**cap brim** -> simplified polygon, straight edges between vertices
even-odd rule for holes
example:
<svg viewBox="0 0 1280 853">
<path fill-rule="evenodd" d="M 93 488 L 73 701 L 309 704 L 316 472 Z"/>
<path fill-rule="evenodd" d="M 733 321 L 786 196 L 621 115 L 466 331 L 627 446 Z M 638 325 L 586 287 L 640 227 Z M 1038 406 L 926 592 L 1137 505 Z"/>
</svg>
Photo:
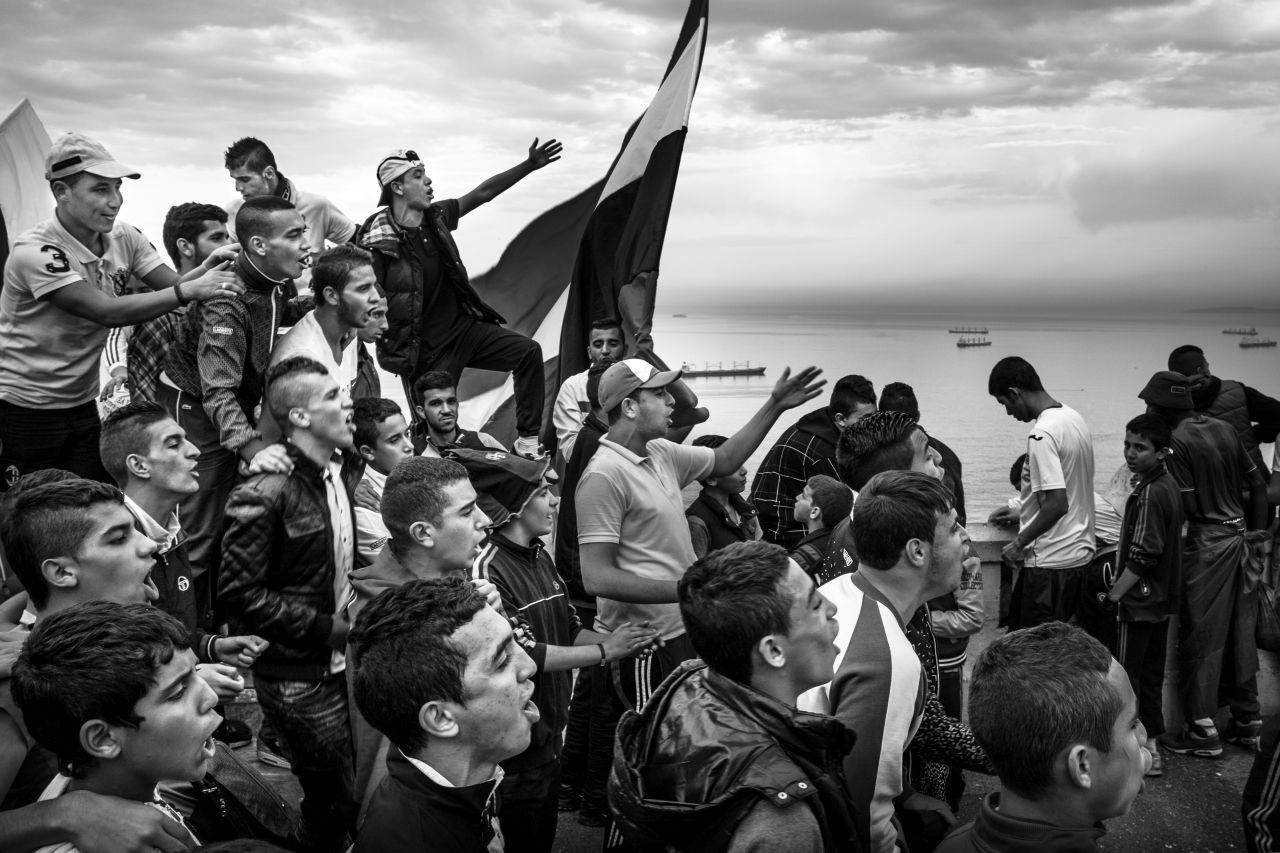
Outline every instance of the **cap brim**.
<svg viewBox="0 0 1280 853">
<path fill-rule="evenodd" d="M 678 379 L 682 376 L 683 370 L 680 369 L 657 372 L 649 379 L 637 387 L 643 389 L 647 389 L 651 390 L 665 387 Z"/>
<path fill-rule="evenodd" d="M 390 185 L 382 188 L 379 198 L 377 203 L 379 207 L 389 206 L 391 203 L 391 196 Z"/>
<path fill-rule="evenodd" d="M 139 179 L 141 174 L 136 170 L 114 161 L 99 161 L 85 166 L 78 170 L 109 179 L 120 179 L 124 178 Z"/>
</svg>

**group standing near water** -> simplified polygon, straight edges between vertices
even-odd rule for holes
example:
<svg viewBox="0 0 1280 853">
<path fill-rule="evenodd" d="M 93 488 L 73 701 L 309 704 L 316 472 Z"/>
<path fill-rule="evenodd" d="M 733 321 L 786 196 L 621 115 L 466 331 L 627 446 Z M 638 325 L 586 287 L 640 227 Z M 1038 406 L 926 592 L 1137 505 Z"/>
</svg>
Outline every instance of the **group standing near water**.
<svg viewBox="0 0 1280 853">
<path fill-rule="evenodd" d="M 45 159 L 56 214 L 16 239 L 0 293 L 0 527 L 5 587 L 0 610 L 0 849 L 9 850 L 551 851 L 562 811 L 603 829 L 605 849 L 860 851 L 1088 850 L 1172 755 L 1212 759 L 1229 747 L 1259 751 L 1241 806 L 1252 850 L 1280 831 L 1280 795 L 1272 784 L 1280 721 L 1264 725 L 1258 693 L 1258 624 L 1273 584 L 1270 528 L 1280 493 L 1258 448 L 1280 432 L 1280 401 L 1211 372 L 1203 349 L 1182 345 L 1141 389 L 1124 433 L 1125 487 L 1097 495 L 1090 425 L 1048 390 L 1027 358 L 1002 358 L 990 371 L 987 395 L 1030 429 L 1011 478 L 1019 494 L 989 520 L 1006 526 L 998 620 L 1009 630 L 970 662 L 967 645 L 985 623 L 982 568 L 967 535 L 962 459 L 928 430 L 911 386 L 847 374 L 768 449 L 748 491 L 745 464 L 780 419 L 824 393 L 819 369 L 786 370 L 745 424 L 719 424 L 672 371 L 625 350 L 631 333 L 616 316 L 595 318 L 583 343 L 592 367 L 565 380 L 550 409 L 558 449 L 543 451 L 544 353 L 480 298 L 451 235 L 464 216 L 560 158 L 560 142 L 532 143 L 525 158 L 459 198 L 436 201 L 427 168 L 412 149 L 396 149 L 375 165 L 379 207 L 360 224 L 284 175 L 267 145 L 248 137 L 228 147 L 224 165 L 242 197 L 229 209 L 188 201 L 170 209 L 162 236 L 172 269 L 139 231 L 119 220 L 123 181 L 141 176 L 84 134 L 63 135 Z M 459 426 L 457 386 L 468 367 L 513 373 L 517 435 L 512 447 Z M 303 796 L 284 800 L 233 750 L 255 742 L 258 760 L 291 769 Z M 955 827 L 967 771 L 1000 777 L 972 822 Z M 1165 648 L 1176 648 L 1179 725 L 1165 729 Z M 262 715 L 258 732 L 225 711 L 251 683 Z M 409 411 L 383 396 L 378 366 L 402 381 Z M 707 418 L 715 432 L 684 441 Z"/>
</svg>

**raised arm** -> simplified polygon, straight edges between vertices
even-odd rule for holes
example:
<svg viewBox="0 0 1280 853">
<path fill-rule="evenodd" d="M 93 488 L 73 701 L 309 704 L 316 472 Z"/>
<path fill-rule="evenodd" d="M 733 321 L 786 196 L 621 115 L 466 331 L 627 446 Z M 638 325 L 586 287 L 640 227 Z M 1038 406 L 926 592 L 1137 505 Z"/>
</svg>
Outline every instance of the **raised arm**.
<svg viewBox="0 0 1280 853">
<path fill-rule="evenodd" d="M 760 444 L 783 412 L 802 405 L 818 396 L 826 381 L 818 378 L 821 374 L 821 370 L 813 366 L 802 369 L 792 377 L 789 367 L 785 368 L 766 402 L 746 424 L 723 444 L 715 449 L 715 464 L 710 476 L 724 476 L 737 472 Z"/>
<path fill-rule="evenodd" d="M 563 145 L 554 138 L 540 145 L 536 137 L 529 148 L 528 156 L 525 160 L 513 167 L 489 178 L 472 190 L 459 198 L 459 216 L 465 215 L 476 208 L 490 201 L 513 186 L 531 173 L 559 160 Z"/>
</svg>

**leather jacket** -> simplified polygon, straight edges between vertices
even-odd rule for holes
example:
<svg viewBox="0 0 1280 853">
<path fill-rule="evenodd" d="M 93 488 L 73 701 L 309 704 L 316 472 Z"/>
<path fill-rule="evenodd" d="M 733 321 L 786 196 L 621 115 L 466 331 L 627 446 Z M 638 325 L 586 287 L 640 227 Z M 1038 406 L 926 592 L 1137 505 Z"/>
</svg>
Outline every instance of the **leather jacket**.
<svg viewBox="0 0 1280 853">
<path fill-rule="evenodd" d="M 333 526 L 323 477 L 324 471 L 292 444 L 285 444 L 295 469 L 288 475 L 275 473 L 254 475 L 233 490 L 226 506 L 227 526 L 223 541 L 218 597 L 230 624 L 232 634 L 256 634 L 270 641 L 253 670 L 271 679 L 314 680 L 328 675 L 332 649 L 327 644 L 335 615 Z M 341 479 L 349 499 L 362 472 L 359 466 L 344 466 Z M 355 531 L 354 500 L 350 525 Z"/>
<path fill-rule="evenodd" d="M 729 844 L 740 821 L 763 797 L 782 810 L 806 802 L 821 828 L 826 851 L 858 851 L 852 812 L 848 805 L 842 763 L 854 742 L 854 734 L 833 717 L 800 711 L 709 669 L 700 659 L 682 663 L 660 686 L 640 713 L 628 711 L 619 723 L 613 768 L 609 782 L 609 800 L 623 835 L 638 850 L 723 851 Z"/>
<path fill-rule="evenodd" d="M 354 241 L 372 253 L 374 272 L 388 303 L 388 330 L 378 342 L 378 360 L 384 370 L 403 377 L 414 377 L 423 357 L 432 351 L 432 342 L 422 340 L 425 293 L 422 268 L 416 254 L 408 243 L 409 237 L 391 214 L 390 208 L 380 208 L 358 228 Z M 459 217 L 457 200 L 450 199 L 430 205 L 425 213 L 423 224 L 438 247 L 445 281 L 442 286 L 452 286 L 456 291 L 459 305 L 477 320 L 499 324 L 507 322 L 498 312 L 486 304 L 472 286 L 451 233 L 450 222 L 455 227 Z"/>
</svg>

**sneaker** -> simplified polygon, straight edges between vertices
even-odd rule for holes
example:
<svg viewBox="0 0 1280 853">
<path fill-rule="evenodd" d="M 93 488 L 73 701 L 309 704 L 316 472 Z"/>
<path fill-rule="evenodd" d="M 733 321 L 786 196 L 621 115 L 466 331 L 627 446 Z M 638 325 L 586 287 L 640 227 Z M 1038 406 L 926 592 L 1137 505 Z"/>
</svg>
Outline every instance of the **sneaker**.
<svg viewBox="0 0 1280 853">
<path fill-rule="evenodd" d="M 281 754 L 283 750 L 279 744 L 271 743 L 259 737 L 256 751 L 258 761 L 270 766 L 291 770 L 291 762 Z"/>
<path fill-rule="evenodd" d="M 1150 767 L 1144 776 L 1151 777 L 1159 777 L 1163 775 L 1163 760 L 1158 748 L 1151 750 L 1152 761 Z"/>
<path fill-rule="evenodd" d="M 1159 736 L 1158 740 L 1160 744 L 1170 751 L 1182 755 L 1188 755 L 1205 758 L 1215 758 L 1221 755 L 1223 751 L 1221 740 L 1216 730 L 1210 734 L 1198 732 L 1194 726 L 1189 726 L 1182 734 L 1167 733 Z"/>
<path fill-rule="evenodd" d="M 530 459 L 539 459 L 545 456 L 546 453 L 539 441 L 537 436 L 522 436 L 517 438 L 513 446 L 513 452 L 517 455 Z"/>
<path fill-rule="evenodd" d="M 1247 722 L 1241 722 L 1233 718 L 1223 734 L 1223 738 L 1228 742 L 1255 752 L 1259 749 L 1259 736 L 1262 723 L 1261 719 Z"/>
<path fill-rule="evenodd" d="M 243 721 L 226 717 L 215 731 L 213 737 L 233 748 L 249 744 L 253 738 L 253 733 L 249 726 Z"/>
</svg>

